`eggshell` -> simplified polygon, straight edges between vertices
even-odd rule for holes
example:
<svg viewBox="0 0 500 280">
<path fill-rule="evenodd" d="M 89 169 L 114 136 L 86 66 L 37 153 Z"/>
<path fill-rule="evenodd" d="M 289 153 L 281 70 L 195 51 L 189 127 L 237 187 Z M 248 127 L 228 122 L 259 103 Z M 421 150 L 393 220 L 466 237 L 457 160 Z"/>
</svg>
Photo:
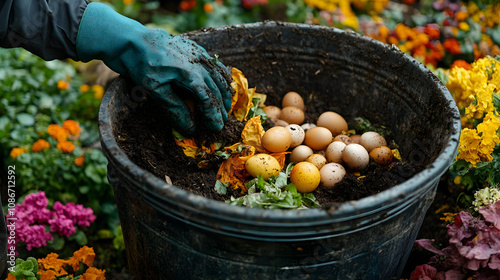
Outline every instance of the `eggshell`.
<svg viewBox="0 0 500 280">
<path fill-rule="evenodd" d="M 304 161 L 311 155 L 314 153 L 312 149 L 309 147 L 305 145 L 300 145 L 296 147 L 295 147 L 290 154 L 289 160 L 291 161 L 289 162 L 294 162 L 296 163 Z"/>
<path fill-rule="evenodd" d="M 339 141 L 345 143 L 347 145 L 352 143 L 352 142 L 351 138 L 348 135 L 340 134 L 336 136 L 335 136 L 333 140 L 335 143 L 335 141 Z"/>
<path fill-rule="evenodd" d="M 272 176 L 278 176 L 281 170 L 281 167 L 277 159 L 267 154 L 256 154 L 249 158 L 245 163 L 245 168 L 250 175 L 257 178 L 257 175 L 261 175 L 265 181 Z"/>
<path fill-rule="evenodd" d="M 298 92 L 291 91 L 284 95 L 284 96 L 282 100 L 282 108 L 288 107 L 289 106 L 293 106 L 298 108 L 304 111 L 305 107 L 304 105 L 304 101 L 300 94 L 296 93 Z"/>
<path fill-rule="evenodd" d="M 274 126 L 276 126 L 285 127 L 289 125 L 289 123 L 283 120 L 279 119 L 275 121 L 274 122 Z"/>
<path fill-rule="evenodd" d="M 359 144 L 361 145 L 369 152 L 375 148 L 382 146 L 387 146 L 387 143 L 384 137 L 378 133 L 373 131 L 369 131 L 362 134 L 360 138 L 360 142 Z"/>
<path fill-rule="evenodd" d="M 305 132 L 304 131 L 299 125 L 295 124 L 292 124 L 287 126 L 284 128 L 288 129 L 292 137 L 292 143 L 290 147 L 293 148 L 299 145 L 301 145 L 304 140 L 305 136 Z"/>
<path fill-rule="evenodd" d="M 275 126 L 266 131 L 262 137 L 261 142 L 263 147 L 267 150 L 271 152 L 284 152 L 289 148 L 292 143 L 292 137 L 288 129 L 280 126 Z"/>
<path fill-rule="evenodd" d="M 381 147 L 374 148 L 369 154 L 374 160 L 376 162 L 380 165 L 389 165 L 393 160 L 393 155 L 391 149 L 386 146 L 379 146 Z"/>
<path fill-rule="evenodd" d="M 357 134 L 353 135 L 350 136 L 351 142 L 352 143 L 354 143 L 359 144 L 361 135 Z"/>
<path fill-rule="evenodd" d="M 336 136 L 340 134 L 344 131 L 348 131 L 348 125 L 344 118 L 339 114 L 331 111 L 329 111 L 322 113 L 318 118 L 316 124 L 317 126 L 322 127 L 328 128 L 331 132 L 333 136 Z"/>
<path fill-rule="evenodd" d="M 312 154 L 304 161 L 309 162 L 313 164 L 319 169 L 320 169 L 327 163 L 327 159 L 322 155 L 318 154 Z"/>
<path fill-rule="evenodd" d="M 300 126 L 302 127 L 304 131 L 306 131 L 312 128 L 316 127 L 316 125 L 312 123 L 305 123 Z"/>
<path fill-rule="evenodd" d="M 346 144 L 342 142 L 338 141 L 335 141 L 328 145 L 326 149 L 326 158 L 328 162 L 341 163 L 343 162 L 342 157 L 342 153 L 346 146 Z"/>
<path fill-rule="evenodd" d="M 304 143 L 308 146 L 314 150 L 322 150 L 326 148 L 332 141 L 332 133 L 327 128 L 321 127 L 317 127 L 309 129 L 305 132 L 305 136 Z"/>
<path fill-rule="evenodd" d="M 346 173 L 346 171 L 344 167 L 340 164 L 336 163 L 329 163 L 325 165 L 320 169 L 320 177 L 321 185 L 326 188 L 331 188 L 333 187 L 343 179 Z"/>
<path fill-rule="evenodd" d="M 296 188 L 298 192 L 303 193 L 308 193 L 314 191 L 318 186 L 320 182 L 320 173 L 317 167 L 313 164 L 309 162 L 301 162 L 294 165 L 290 173 L 290 181 Z"/>
<path fill-rule="evenodd" d="M 282 109 L 281 114 L 281 119 L 289 123 L 290 124 L 297 124 L 299 125 L 303 123 L 305 118 L 304 112 L 299 108 L 294 106 L 287 106 Z"/>
<path fill-rule="evenodd" d="M 360 171 L 364 169 L 368 165 L 369 161 L 369 155 L 365 148 L 359 144 L 351 144 L 346 146 L 342 153 L 342 158 L 348 167 L 353 170 Z"/>
<path fill-rule="evenodd" d="M 270 105 L 263 108 L 264 111 L 269 118 L 273 121 L 275 121 L 279 119 L 281 115 L 281 110 L 279 107 Z"/>
</svg>

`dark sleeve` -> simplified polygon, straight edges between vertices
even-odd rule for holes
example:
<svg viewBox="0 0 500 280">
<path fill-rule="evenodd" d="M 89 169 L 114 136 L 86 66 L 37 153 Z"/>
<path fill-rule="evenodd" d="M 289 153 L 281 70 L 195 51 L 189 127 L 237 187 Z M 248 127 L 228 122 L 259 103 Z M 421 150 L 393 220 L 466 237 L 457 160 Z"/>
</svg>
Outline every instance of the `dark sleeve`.
<svg viewBox="0 0 500 280">
<path fill-rule="evenodd" d="M 9 48 L 21 47 L 37 55 L 46 60 L 71 58 L 78 61 L 76 50 L 76 39 L 79 23 L 84 11 L 88 4 L 88 0 L 0 0 L 0 47 Z"/>
</svg>

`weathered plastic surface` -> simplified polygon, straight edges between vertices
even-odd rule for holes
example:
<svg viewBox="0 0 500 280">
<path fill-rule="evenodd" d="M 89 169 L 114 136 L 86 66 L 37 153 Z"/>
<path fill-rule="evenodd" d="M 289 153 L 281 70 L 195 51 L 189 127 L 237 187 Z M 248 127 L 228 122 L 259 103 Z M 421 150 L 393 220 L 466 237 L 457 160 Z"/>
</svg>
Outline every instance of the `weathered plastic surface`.
<svg viewBox="0 0 500 280">
<path fill-rule="evenodd" d="M 169 184 L 136 166 L 116 144 L 112 130 L 133 103 L 134 89 L 125 79 L 118 79 L 105 94 L 99 116 L 102 146 L 109 161 L 109 178 L 114 189 L 123 230 L 131 273 L 141 279 L 398 279 L 402 271 L 426 212 L 434 197 L 438 181 L 451 163 L 457 150 L 460 128 L 459 113 L 446 87 L 421 64 L 396 49 L 359 35 L 325 27 L 268 22 L 203 30 L 187 34 L 226 64 L 241 69 L 250 82 L 262 92 L 269 93 L 270 100 L 275 102 L 289 90 L 320 95 L 328 107 L 349 119 L 362 115 L 375 122 L 387 124 L 394 133 L 404 159 L 417 164 L 424 163 L 427 167 L 407 181 L 381 193 L 356 201 L 345 203 L 335 209 L 294 211 L 250 209 L 228 205 L 193 194 Z M 416 125 L 417 121 L 423 119 L 425 124 Z"/>
</svg>

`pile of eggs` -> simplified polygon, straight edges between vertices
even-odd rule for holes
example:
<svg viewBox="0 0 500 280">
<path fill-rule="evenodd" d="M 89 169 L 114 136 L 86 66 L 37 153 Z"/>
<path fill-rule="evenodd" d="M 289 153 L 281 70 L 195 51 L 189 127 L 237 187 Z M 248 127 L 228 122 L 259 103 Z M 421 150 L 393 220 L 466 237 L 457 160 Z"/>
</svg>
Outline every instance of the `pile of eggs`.
<svg viewBox="0 0 500 280">
<path fill-rule="evenodd" d="M 295 92 L 288 92 L 282 99 L 282 109 L 276 106 L 267 106 L 263 108 L 267 115 L 276 125 L 266 131 L 262 138 L 262 146 L 271 153 L 290 151 L 289 161 L 296 163 L 293 167 L 290 174 L 290 180 L 296 187 L 299 192 L 304 193 L 312 192 L 320 185 L 326 188 L 332 188 L 344 178 L 346 171 L 357 172 L 362 171 L 369 163 L 370 157 L 380 165 L 387 165 L 393 162 L 393 155 L 391 150 L 387 145 L 386 139 L 378 133 L 373 131 L 366 132 L 360 135 L 353 135 L 349 136 L 345 134 L 348 130 L 348 124 L 340 114 L 330 111 L 325 112 L 320 115 L 315 124 L 305 123 L 304 102 L 301 96 Z M 265 179 L 279 174 L 280 168 L 278 161 L 268 154 L 258 154 L 249 159 L 245 166 L 250 175 L 255 176 L 259 174 Z"/>
</svg>

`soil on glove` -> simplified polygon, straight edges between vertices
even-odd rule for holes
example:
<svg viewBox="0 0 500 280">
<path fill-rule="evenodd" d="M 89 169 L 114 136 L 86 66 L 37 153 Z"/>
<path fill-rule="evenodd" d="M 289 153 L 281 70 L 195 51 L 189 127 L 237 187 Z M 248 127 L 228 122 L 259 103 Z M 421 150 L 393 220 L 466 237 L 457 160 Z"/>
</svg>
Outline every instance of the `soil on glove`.
<svg viewBox="0 0 500 280">
<path fill-rule="evenodd" d="M 163 109 L 151 100 L 147 100 L 139 106 L 120 123 L 121 127 L 116 127 L 114 130 L 118 144 L 134 163 L 163 180 L 168 176 L 172 181 L 174 185 L 202 196 L 220 201 L 224 201 L 233 196 L 237 197 L 241 191 L 229 189 L 227 195 L 220 195 L 214 189 L 218 169 L 224 159 L 212 154 L 200 155 L 204 163 L 202 167 L 199 166 L 199 161 L 184 155 L 183 151 L 175 142 L 171 128 L 166 122 Z M 327 189 L 319 187 L 314 191 L 314 195 L 322 207 L 329 208 L 345 201 L 356 200 L 378 193 L 406 180 L 425 167 L 406 164 L 403 160 L 390 168 L 381 166 L 371 160 L 369 165 L 361 174 L 363 179 L 348 173 L 341 182 L 332 189 Z M 240 141 L 244 123 L 236 120 L 231 116 L 221 132 L 213 134 L 202 133 L 195 137 L 198 141 L 207 143 L 224 142 L 226 147 Z M 326 108 L 315 107 L 306 108 L 306 122 L 314 122 L 317 118 Z M 270 120 L 264 124 L 265 130 L 273 125 Z M 389 143 L 391 140 L 390 132 L 387 137 Z M 309 102 L 313 104 L 321 104 L 318 102 Z"/>
</svg>

